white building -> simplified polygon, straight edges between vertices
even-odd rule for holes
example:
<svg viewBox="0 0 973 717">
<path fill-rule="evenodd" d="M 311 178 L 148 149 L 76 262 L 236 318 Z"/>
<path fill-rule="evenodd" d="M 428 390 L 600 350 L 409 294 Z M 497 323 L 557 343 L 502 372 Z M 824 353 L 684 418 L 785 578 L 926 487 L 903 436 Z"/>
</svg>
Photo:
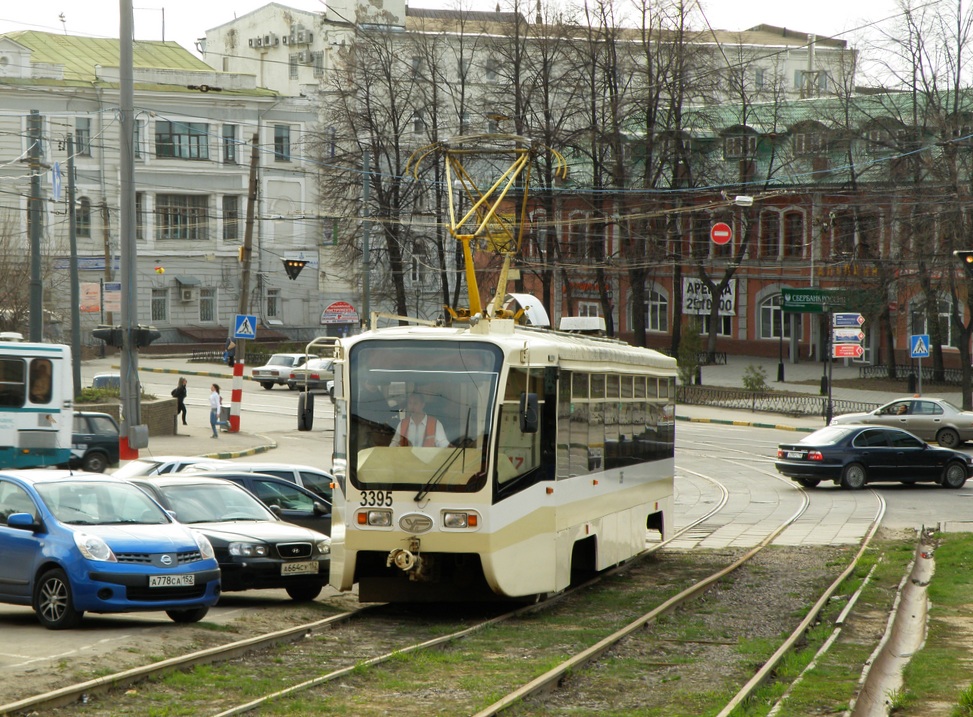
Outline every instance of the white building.
<svg viewBox="0 0 973 717">
<path fill-rule="evenodd" d="M 241 305 L 240 251 L 245 237 L 252 138 L 257 137 L 257 203 L 255 207 L 251 292 L 242 305 L 266 325 L 295 338 L 316 334 L 322 308 L 318 292 L 317 246 L 322 231 L 315 212 L 313 175 L 303 162 L 302 139 L 313 114 L 307 100 L 260 88 L 252 74 L 217 72 L 173 42 L 139 42 L 134 45 L 138 322 L 155 324 L 167 342 L 223 341 Z M 0 36 L 0 182 L 6 191 L 0 206 L 0 233 L 11 246 L 27 246 L 30 175 L 25 161 L 33 145 L 28 117 L 34 112 L 40 117 L 45 308 L 69 315 L 69 238 L 67 214 L 67 137 L 75 139 L 75 196 L 79 274 L 82 285 L 82 343 L 91 345 L 90 328 L 104 321 L 119 320 L 102 301 L 100 283 L 115 280 L 119 261 L 119 41 L 22 31 Z M 306 257 L 310 261 L 296 281 L 287 280 L 282 259 Z M 60 192 L 51 185 L 54 167 L 60 169 Z"/>
</svg>

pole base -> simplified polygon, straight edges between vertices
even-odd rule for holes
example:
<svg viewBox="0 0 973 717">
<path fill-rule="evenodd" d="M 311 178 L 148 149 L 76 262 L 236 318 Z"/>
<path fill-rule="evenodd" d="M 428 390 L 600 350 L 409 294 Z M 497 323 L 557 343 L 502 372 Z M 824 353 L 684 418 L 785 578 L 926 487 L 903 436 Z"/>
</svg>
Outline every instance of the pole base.
<svg viewBox="0 0 973 717">
<path fill-rule="evenodd" d="M 129 445 L 129 440 L 127 436 L 120 436 L 119 441 L 119 460 L 134 460 L 139 458 L 139 450 L 136 448 L 131 448 Z"/>
</svg>

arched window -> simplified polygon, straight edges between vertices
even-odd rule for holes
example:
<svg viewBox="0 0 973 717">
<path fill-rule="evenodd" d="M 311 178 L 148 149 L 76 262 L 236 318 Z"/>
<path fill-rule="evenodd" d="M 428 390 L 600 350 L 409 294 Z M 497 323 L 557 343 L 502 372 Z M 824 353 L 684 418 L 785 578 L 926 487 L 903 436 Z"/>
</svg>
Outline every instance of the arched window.
<svg viewBox="0 0 973 717">
<path fill-rule="evenodd" d="M 936 333 L 933 329 L 938 328 L 938 336 L 943 346 L 954 346 L 952 334 L 952 324 L 950 317 L 951 303 L 949 299 L 943 298 L 938 299 L 937 305 L 933 311 L 927 311 L 925 301 L 918 297 L 911 302 L 910 311 L 910 325 L 912 335 L 929 334 L 932 342 Z M 938 327 L 932 326 L 932 320 L 937 323 Z"/>
<path fill-rule="evenodd" d="M 776 294 L 763 300 L 759 307 L 759 334 L 761 339 L 771 339 L 790 338 L 791 319 L 782 311 L 782 294 Z M 796 314 L 797 318 L 794 322 L 800 336 L 800 314 Z"/>
<path fill-rule="evenodd" d="M 799 258 L 803 257 L 803 253 L 805 241 L 804 232 L 804 216 L 799 212 L 789 212 L 784 215 L 784 256 L 790 258 Z"/>
<path fill-rule="evenodd" d="M 668 332 L 669 328 L 668 313 L 668 300 L 666 296 L 655 290 L 652 290 L 645 305 L 646 317 L 646 330 L 656 332 Z"/>
</svg>

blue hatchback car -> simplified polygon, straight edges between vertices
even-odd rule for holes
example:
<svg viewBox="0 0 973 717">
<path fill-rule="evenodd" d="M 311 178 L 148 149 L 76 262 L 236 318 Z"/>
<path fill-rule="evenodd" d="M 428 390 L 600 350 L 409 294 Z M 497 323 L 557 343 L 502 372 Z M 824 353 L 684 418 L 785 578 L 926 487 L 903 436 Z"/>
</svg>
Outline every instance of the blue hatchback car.
<svg viewBox="0 0 973 717">
<path fill-rule="evenodd" d="M 0 472 L 0 602 L 32 606 L 41 624 L 50 629 L 76 628 L 85 612 L 106 613 L 164 610 L 174 622 L 197 622 L 220 597 L 220 571 L 211 545 L 204 536 L 177 522 L 141 489 L 120 479 L 100 474 L 38 469 Z"/>
</svg>

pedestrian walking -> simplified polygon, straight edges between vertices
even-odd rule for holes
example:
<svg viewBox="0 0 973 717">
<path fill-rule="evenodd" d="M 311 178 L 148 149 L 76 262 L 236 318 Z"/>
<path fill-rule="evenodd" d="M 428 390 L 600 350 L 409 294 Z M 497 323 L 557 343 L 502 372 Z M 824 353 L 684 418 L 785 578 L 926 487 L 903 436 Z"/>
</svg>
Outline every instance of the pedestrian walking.
<svg viewBox="0 0 973 717">
<path fill-rule="evenodd" d="M 228 428 L 230 423 L 222 420 L 222 398 L 220 394 L 220 389 L 218 384 L 215 383 L 211 385 L 211 393 L 209 397 L 210 410 L 210 422 L 213 433 L 211 438 L 219 438 L 217 426 Z"/>
<path fill-rule="evenodd" d="M 187 425 L 187 410 L 185 402 L 187 395 L 187 388 L 188 382 L 186 378 L 180 377 L 177 386 L 171 393 L 172 397 L 177 399 L 176 415 L 182 417 L 182 425 Z"/>
</svg>

